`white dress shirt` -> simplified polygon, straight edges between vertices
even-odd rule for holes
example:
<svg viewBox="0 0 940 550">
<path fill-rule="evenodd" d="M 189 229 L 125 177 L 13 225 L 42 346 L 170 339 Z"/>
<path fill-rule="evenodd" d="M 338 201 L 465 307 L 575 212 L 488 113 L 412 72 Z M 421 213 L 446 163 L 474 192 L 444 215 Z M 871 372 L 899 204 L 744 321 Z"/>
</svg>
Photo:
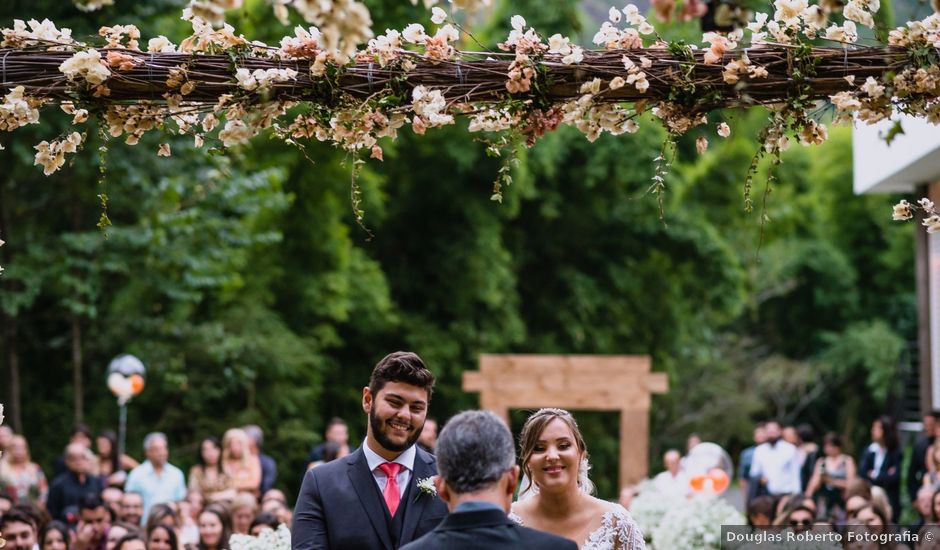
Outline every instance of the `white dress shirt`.
<svg viewBox="0 0 940 550">
<path fill-rule="evenodd" d="M 410 481 L 416 456 L 416 447 L 412 445 L 398 456 L 393 462 L 402 466 L 396 477 L 398 484 L 400 495 L 404 495 Z M 368 466 L 379 488 L 380 493 L 384 494 L 385 487 L 388 480 L 386 474 L 378 467 L 383 464 L 389 462 L 373 451 L 368 445 L 367 441 L 364 441 L 362 445 L 363 451 L 367 460 Z"/>
<path fill-rule="evenodd" d="M 656 475 L 652 481 L 658 492 L 673 497 L 686 497 L 691 491 L 689 476 L 681 470 L 674 476 L 667 470 Z"/>
<path fill-rule="evenodd" d="M 750 477 L 767 477 L 766 489 L 773 495 L 788 494 L 802 492 L 800 474 L 801 463 L 797 447 L 783 440 L 779 440 L 773 447 L 769 442 L 760 445 L 755 449 L 750 473 Z"/>
</svg>

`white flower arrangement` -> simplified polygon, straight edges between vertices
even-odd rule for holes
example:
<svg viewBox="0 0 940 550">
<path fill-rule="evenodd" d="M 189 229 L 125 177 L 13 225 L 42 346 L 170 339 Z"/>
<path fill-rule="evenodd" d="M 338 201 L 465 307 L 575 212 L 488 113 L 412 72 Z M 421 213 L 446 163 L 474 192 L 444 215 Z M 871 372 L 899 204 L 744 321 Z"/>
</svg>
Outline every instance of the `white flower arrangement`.
<svg viewBox="0 0 940 550">
<path fill-rule="evenodd" d="M 417 480 L 418 495 L 416 495 L 416 501 L 421 495 L 426 494 L 435 497 L 438 495 L 436 487 L 434 484 L 434 477 L 430 477 Z"/>
<path fill-rule="evenodd" d="M 661 524 L 663 518 L 667 512 L 681 505 L 682 499 L 664 494 L 656 489 L 655 484 L 649 479 L 645 479 L 636 488 L 636 494 L 631 503 L 629 511 L 647 540 L 649 542 L 655 529 Z"/>
<path fill-rule="evenodd" d="M 717 496 L 699 495 L 674 505 L 662 518 L 658 526 L 652 532 L 652 547 L 663 550 L 683 548 L 692 549 L 720 549 L 722 525 L 745 525 L 747 520 L 732 506 Z"/>
<path fill-rule="evenodd" d="M 256 537 L 248 535 L 236 534 L 231 535 L 229 543 L 230 550 L 291 550 L 291 534 L 286 525 L 282 524 L 275 530 L 265 530 Z"/>
</svg>

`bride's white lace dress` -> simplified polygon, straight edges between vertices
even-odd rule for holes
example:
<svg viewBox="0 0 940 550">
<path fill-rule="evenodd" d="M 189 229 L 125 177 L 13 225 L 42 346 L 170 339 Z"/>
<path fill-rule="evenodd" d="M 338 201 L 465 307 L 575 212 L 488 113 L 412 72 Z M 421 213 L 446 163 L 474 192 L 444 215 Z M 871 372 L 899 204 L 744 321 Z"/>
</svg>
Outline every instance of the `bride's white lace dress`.
<svg viewBox="0 0 940 550">
<path fill-rule="evenodd" d="M 604 513 L 600 526 L 589 534 L 582 546 L 579 541 L 580 550 L 645 550 L 645 542 L 639 527 L 627 511 L 620 504 L 611 504 L 609 510 Z M 518 524 L 524 525 L 523 519 L 511 511 L 509 517 Z"/>
</svg>

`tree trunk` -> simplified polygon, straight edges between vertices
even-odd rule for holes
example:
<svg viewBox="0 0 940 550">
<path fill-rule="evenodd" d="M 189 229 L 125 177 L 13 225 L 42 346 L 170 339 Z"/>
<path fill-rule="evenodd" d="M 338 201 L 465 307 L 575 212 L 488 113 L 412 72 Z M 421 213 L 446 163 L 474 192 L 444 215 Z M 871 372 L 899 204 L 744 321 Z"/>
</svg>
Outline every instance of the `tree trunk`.
<svg viewBox="0 0 940 550">
<path fill-rule="evenodd" d="M 71 317 L 71 338 L 74 397 L 74 415 L 76 424 L 82 422 L 83 418 L 83 370 L 81 332 L 81 318 L 74 313 Z"/>
<path fill-rule="evenodd" d="M 3 313 L 3 341 L 6 352 L 5 360 L 9 373 L 9 413 L 14 431 L 19 433 L 23 431 L 21 405 L 19 362 L 16 344 L 17 332 L 17 320 L 15 316 Z M 8 212 L 5 207 L 8 203 L 5 196 L 5 187 L 0 186 L 0 238 L 10 240 Z M 6 264 L 10 261 L 9 247 L 2 247 L 0 251 L 0 265 Z M 4 275 L 0 274 L 0 287 L 6 292 L 12 292 L 12 283 L 8 280 L 2 280 Z"/>
<path fill-rule="evenodd" d="M 5 359 L 9 372 L 9 411 L 6 411 L 12 419 L 11 423 L 14 431 L 21 434 L 23 430 L 21 407 L 19 364 L 16 344 L 17 326 L 15 317 L 8 315 L 4 315 L 3 330 L 4 347 L 7 351 Z"/>
</svg>

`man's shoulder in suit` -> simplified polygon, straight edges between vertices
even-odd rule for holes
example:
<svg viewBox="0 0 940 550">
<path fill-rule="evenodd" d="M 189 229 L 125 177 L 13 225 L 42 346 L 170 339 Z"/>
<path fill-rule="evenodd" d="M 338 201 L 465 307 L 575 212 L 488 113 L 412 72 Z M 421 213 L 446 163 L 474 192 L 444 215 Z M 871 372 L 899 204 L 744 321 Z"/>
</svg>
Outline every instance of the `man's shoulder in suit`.
<svg viewBox="0 0 940 550">
<path fill-rule="evenodd" d="M 521 526 L 510 520 L 500 511 L 485 510 L 487 511 L 459 512 L 450 515 L 435 529 L 418 539 L 404 546 L 399 550 L 459 550 L 482 547 L 497 549 L 577 550 L 577 546 L 573 541 L 551 534 Z"/>
</svg>

